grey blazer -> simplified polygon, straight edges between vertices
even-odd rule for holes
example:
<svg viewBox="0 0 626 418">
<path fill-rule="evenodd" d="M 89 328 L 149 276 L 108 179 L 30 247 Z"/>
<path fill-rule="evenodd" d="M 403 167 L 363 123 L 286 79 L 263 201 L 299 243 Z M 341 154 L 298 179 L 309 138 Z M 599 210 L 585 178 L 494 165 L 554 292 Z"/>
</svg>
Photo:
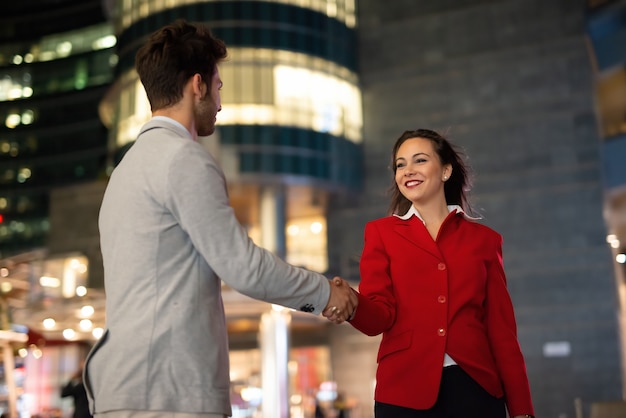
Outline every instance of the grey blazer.
<svg viewBox="0 0 626 418">
<path fill-rule="evenodd" d="M 132 410 L 230 414 L 228 341 L 220 279 L 238 291 L 253 298 L 317 314 L 326 306 L 330 292 L 329 282 L 323 275 L 288 265 L 270 252 L 255 245 L 235 217 L 228 200 L 224 175 L 214 158 L 178 123 L 157 118 L 144 125 L 136 141 L 113 172 L 105 192 L 99 215 L 100 240 L 104 266 L 107 322 L 105 333 L 90 351 L 85 368 L 85 379 L 92 414 L 116 410 Z"/>
</svg>

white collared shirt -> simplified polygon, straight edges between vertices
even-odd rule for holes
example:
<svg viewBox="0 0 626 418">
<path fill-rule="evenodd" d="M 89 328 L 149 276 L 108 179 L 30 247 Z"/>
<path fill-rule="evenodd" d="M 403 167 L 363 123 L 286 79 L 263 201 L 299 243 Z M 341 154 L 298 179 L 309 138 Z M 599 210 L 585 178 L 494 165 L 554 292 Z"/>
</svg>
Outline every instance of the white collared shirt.
<svg viewBox="0 0 626 418">
<path fill-rule="evenodd" d="M 398 215 L 396 214 L 392 215 L 404 220 L 408 220 L 411 216 L 415 215 L 417 217 L 425 224 L 424 220 L 416 208 L 412 204 L 408 211 L 403 215 Z M 473 220 L 478 220 L 482 218 L 477 218 L 469 216 L 462 208 L 460 205 L 449 205 L 447 206 L 449 213 L 455 211 L 458 213 L 462 213 L 466 218 Z"/>
</svg>

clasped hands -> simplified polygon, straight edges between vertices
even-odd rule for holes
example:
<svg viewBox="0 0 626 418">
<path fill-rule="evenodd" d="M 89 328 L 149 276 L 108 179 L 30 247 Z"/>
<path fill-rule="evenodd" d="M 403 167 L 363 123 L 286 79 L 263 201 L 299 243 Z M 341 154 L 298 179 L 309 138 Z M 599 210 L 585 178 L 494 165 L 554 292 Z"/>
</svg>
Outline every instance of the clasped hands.
<svg viewBox="0 0 626 418">
<path fill-rule="evenodd" d="M 336 275 L 330 282 L 330 295 L 328 303 L 322 314 L 325 317 L 332 322 L 336 324 L 340 324 L 352 316 L 358 304 L 358 299 L 356 294 L 350 286 L 349 283 Z"/>
</svg>

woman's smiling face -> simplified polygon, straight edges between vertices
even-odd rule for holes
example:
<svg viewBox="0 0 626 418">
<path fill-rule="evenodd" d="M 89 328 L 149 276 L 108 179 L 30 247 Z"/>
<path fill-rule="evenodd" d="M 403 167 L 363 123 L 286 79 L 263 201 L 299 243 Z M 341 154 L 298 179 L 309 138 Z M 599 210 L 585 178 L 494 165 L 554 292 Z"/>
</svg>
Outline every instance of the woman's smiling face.
<svg viewBox="0 0 626 418">
<path fill-rule="evenodd" d="M 395 181 L 401 193 L 416 206 L 421 206 L 430 202 L 434 199 L 442 199 L 445 203 L 444 183 L 451 173 L 451 165 L 442 165 L 431 140 L 417 137 L 408 139 L 402 143 L 397 152 L 394 160 L 395 168 Z"/>
</svg>

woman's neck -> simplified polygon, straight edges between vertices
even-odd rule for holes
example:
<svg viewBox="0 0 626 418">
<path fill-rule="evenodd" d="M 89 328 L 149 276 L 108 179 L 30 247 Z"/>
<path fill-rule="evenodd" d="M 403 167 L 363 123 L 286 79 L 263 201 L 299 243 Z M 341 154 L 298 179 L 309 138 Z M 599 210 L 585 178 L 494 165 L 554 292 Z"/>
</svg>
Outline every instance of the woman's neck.
<svg viewBox="0 0 626 418">
<path fill-rule="evenodd" d="M 448 215 L 449 211 L 446 203 L 443 204 L 423 205 L 417 206 L 419 205 L 414 204 L 415 209 L 418 211 L 422 219 L 427 226 L 431 225 L 439 227 Z"/>
<path fill-rule="evenodd" d="M 448 215 L 449 211 L 446 204 L 445 206 L 437 205 L 432 205 L 434 206 L 418 207 L 414 207 L 417 209 L 421 216 L 425 226 L 433 240 L 437 241 L 438 234 L 442 224 Z"/>
</svg>

